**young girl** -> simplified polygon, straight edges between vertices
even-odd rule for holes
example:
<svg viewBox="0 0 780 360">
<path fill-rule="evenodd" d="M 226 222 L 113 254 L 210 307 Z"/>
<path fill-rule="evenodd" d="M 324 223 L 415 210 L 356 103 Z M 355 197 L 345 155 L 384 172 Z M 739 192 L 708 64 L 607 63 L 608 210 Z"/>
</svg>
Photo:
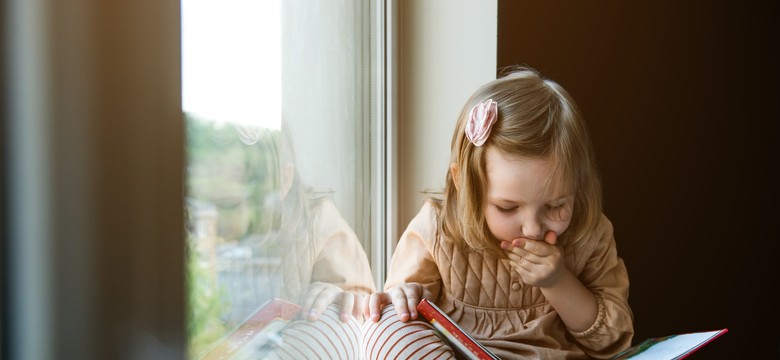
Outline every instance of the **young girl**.
<svg viewBox="0 0 780 360">
<path fill-rule="evenodd" d="M 384 292 L 372 294 L 363 311 L 370 319 L 363 328 L 364 355 L 367 359 L 392 358 L 438 359 L 455 357 L 452 349 L 440 340 L 415 310 L 421 298 L 430 299 L 468 333 L 501 358 L 608 358 L 629 346 L 633 335 L 633 317 L 627 301 L 629 283 L 625 266 L 617 254 L 611 223 L 602 213 L 601 192 L 593 152 L 584 123 L 573 101 L 564 89 L 555 82 L 544 79 L 533 69 L 522 68 L 483 86 L 469 99 L 459 117 L 452 140 L 451 161 L 442 198 L 428 200 L 403 234 L 393 256 Z"/>
</svg>

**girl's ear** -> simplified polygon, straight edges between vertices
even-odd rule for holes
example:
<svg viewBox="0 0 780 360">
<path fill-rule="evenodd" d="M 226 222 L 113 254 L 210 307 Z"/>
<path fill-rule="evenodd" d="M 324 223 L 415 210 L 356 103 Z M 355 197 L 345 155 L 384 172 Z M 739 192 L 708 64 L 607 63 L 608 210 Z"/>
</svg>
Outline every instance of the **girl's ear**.
<svg viewBox="0 0 780 360">
<path fill-rule="evenodd" d="M 293 164 L 287 161 L 282 168 L 281 179 L 281 195 L 284 199 L 291 188 L 293 183 L 295 173 Z"/>
<path fill-rule="evenodd" d="M 452 162 L 450 166 L 450 174 L 452 178 L 452 181 L 456 189 L 457 191 L 458 189 L 460 184 L 459 183 L 459 169 L 456 163 Z"/>
</svg>

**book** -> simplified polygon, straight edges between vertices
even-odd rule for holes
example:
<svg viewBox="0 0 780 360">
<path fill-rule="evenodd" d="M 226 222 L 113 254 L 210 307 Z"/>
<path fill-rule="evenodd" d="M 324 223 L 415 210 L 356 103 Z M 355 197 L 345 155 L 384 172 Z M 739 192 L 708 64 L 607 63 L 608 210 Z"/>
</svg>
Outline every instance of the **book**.
<svg viewBox="0 0 780 360">
<path fill-rule="evenodd" d="M 727 332 L 729 330 L 725 328 L 720 330 L 692 333 L 671 335 L 662 337 L 648 339 L 614 356 L 611 360 L 641 360 L 645 359 L 660 360 L 676 360 L 683 359 Z M 459 357 L 471 360 L 494 360 L 499 358 L 466 332 L 445 313 L 438 308 L 435 304 L 427 299 L 423 299 L 416 307 L 421 316 L 432 324 L 440 337 L 452 347 Z"/>
<path fill-rule="evenodd" d="M 720 330 L 701 332 L 671 335 L 662 337 L 648 339 L 620 353 L 611 359 L 618 360 L 630 359 L 635 360 L 648 359 L 665 360 L 673 360 L 684 359 L 702 347 L 729 331 L 725 328 Z"/>
<path fill-rule="evenodd" d="M 450 345 L 460 358 L 464 358 L 472 360 L 499 360 L 499 358 L 482 345 L 452 320 L 432 302 L 427 299 L 422 299 L 417 308 L 418 313 L 430 323 L 437 330 L 437 334 L 446 342 Z"/>
<path fill-rule="evenodd" d="M 252 314 L 233 331 L 221 340 L 204 354 L 198 360 L 240 360 L 254 358 L 265 344 L 282 341 L 279 334 L 300 310 L 302 306 L 277 298 L 272 298 Z"/>
</svg>

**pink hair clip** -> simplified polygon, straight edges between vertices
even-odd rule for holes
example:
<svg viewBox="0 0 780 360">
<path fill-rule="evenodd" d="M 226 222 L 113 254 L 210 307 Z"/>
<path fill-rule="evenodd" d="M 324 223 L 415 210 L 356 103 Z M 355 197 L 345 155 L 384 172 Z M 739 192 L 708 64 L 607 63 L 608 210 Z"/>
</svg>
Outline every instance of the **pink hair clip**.
<svg viewBox="0 0 780 360">
<path fill-rule="evenodd" d="M 497 121 L 497 103 L 492 98 L 485 101 L 477 104 L 471 109 L 465 131 L 468 139 L 476 146 L 482 146 L 487 139 L 490 133 L 492 125 Z"/>
</svg>

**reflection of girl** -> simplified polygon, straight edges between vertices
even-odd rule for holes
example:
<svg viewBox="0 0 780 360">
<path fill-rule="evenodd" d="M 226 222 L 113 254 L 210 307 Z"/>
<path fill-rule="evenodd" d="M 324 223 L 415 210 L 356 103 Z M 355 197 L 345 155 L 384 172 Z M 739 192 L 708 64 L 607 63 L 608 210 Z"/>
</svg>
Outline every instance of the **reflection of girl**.
<svg viewBox="0 0 780 360">
<path fill-rule="evenodd" d="M 476 91 L 462 111 L 454 132 L 451 158 L 443 198 L 426 203 L 401 237 L 392 259 L 384 292 L 372 295 L 366 310 L 373 321 L 366 324 L 364 339 L 367 359 L 412 355 L 416 358 L 449 358 L 453 353 L 418 316 L 415 309 L 422 297 L 428 298 L 488 348 L 502 358 L 608 358 L 629 346 L 633 335 L 632 314 L 627 302 L 628 278 L 625 266 L 618 256 L 610 222 L 602 213 L 601 194 L 593 154 L 584 124 L 571 98 L 558 84 L 542 78 L 532 69 L 524 69 L 488 83 Z"/>
<path fill-rule="evenodd" d="M 356 358 L 359 340 L 359 324 L 362 320 L 361 306 L 363 297 L 376 290 L 367 257 L 356 235 L 330 199 L 314 192 L 302 183 L 294 165 L 294 154 L 287 126 L 282 129 L 279 159 L 281 198 L 281 213 L 279 233 L 279 248 L 282 261 L 281 266 L 282 285 L 280 297 L 297 302 L 302 306 L 302 319 L 292 323 L 283 331 L 281 344 L 274 349 L 272 354 L 265 354 L 270 358 L 317 358 L 324 355 L 336 358 Z"/>
</svg>

